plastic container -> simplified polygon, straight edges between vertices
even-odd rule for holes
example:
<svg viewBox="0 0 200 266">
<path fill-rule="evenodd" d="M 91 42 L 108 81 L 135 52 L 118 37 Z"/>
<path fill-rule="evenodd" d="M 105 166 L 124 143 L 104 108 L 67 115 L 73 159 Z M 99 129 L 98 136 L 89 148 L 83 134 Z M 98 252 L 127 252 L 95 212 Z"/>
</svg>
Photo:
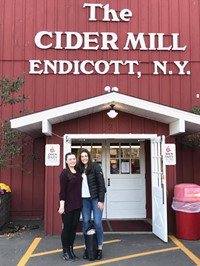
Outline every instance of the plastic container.
<svg viewBox="0 0 200 266">
<path fill-rule="evenodd" d="M 176 211 L 176 237 L 181 239 L 188 240 L 199 240 L 200 238 L 200 213 L 189 213 Z"/>
<path fill-rule="evenodd" d="M 199 202 L 200 200 L 200 186 L 195 184 L 189 184 L 185 183 L 187 184 L 179 184 L 175 186 L 174 191 L 174 198 L 172 199 L 184 202 Z"/>
<path fill-rule="evenodd" d="M 200 238 L 200 186 L 195 184 L 189 184 L 185 183 L 187 184 L 179 184 L 175 186 L 174 191 L 174 196 L 172 204 L 172 208 L 176 211 L 176 236 L 181 239 L 192 240 L 199 240 Z"/>
</svg>

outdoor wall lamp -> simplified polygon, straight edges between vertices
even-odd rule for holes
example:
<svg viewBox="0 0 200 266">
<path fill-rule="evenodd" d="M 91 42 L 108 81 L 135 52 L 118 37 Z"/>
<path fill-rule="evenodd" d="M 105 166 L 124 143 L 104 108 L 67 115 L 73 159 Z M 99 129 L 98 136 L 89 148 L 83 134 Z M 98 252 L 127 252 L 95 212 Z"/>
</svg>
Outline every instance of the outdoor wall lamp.
<svg viewBox="0 0 200 266">
<path fill-rule="evenodd" d="M 104 89 L 104 91 L 108 93 L 113 92 L 118 92 L 119 91 L 118 87 L 114 87 L 106 86 Z"/>
<path fill-rule="evenodd" d="M 107 115 L 111 118 L 115 118 L 118 114 L 119 113 L 115 111 L 114 108 L 115 105 L 113 104 L 110 105 L 111 108 L 109 112 L 107 112 Z"/>
</svg>

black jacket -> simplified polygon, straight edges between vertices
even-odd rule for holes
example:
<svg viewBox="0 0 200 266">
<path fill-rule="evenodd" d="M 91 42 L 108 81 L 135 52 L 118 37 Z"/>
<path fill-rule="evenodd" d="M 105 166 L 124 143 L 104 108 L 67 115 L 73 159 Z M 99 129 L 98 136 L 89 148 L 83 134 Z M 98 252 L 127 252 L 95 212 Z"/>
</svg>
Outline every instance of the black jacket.
<svg viewBox="0 0 200 266">
<path fill-rule="evenodd" d="M 103 173 L 101 168 L 99 164 L 95 163 L 94 163 L 91 169 L 87 170 L 89 171 L 86 170 L 86 174 L 91 198 L 95 198 L 97 197 L 100 202 L 104 202 L 104 199 L 106 191 L 105 183 Z"/>
</svg>

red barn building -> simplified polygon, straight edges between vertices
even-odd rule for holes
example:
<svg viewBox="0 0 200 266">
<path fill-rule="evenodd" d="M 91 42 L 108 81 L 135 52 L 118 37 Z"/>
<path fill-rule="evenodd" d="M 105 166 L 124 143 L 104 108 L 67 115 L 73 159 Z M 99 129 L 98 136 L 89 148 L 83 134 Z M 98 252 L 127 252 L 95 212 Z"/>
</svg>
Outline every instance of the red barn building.
<svg viewBox="0 0 200 266">
<path fill-rule="evenodd" d="M 171 207 L 175 185 L 179 183 L 193 183 L 200 184 L 199 150 L 186 148 L 183 144 L 184 135 L 200 132 L 200 116 L 191 112 L 193 107 L 200 105 L 200 5 L 199 0 L 152 0 L 102 1 L 90 0 L 61 0 L 57 1 L 49 0 L 1 0 L 0 20 L 1 24 L 0 55 L 0 74 L 13 77 L 24 76 L 23 93 L 30 98 L 22 104 L 1 109 L 1 118 L 12 117 L 11 126 L 33 137 L 33 141 L 25 153 L 31 150 L 38 158 L 28 163 L 28 171 L 20 171 L 16 169 L 1 169 L 0 180 L 9 184 L 12 189 L 11 217 L 44 219 L 45 234 L 56 234 L 60 232 L 61 220 L 57 212 L 59 197 L 59 175 L 64 165 L 64 154 L 71 149 L 77 153 L 82 146 L 91 150 L 94 159 L 101 164 L 104 172 L 107 191 L 104 214 L 104 219 L 152 219 L 154 233 L 167 242 L 167 232 L 174 232 L 174 212 Z M 26 155 L 15 159 L 22 167 L 26 162 Z M 119 114 L 114 118 L 109 118 L 108 113 L 111 108 Z M 27 115 L 22 115 L 23 110 L 28 110 Z"/>
</svg>

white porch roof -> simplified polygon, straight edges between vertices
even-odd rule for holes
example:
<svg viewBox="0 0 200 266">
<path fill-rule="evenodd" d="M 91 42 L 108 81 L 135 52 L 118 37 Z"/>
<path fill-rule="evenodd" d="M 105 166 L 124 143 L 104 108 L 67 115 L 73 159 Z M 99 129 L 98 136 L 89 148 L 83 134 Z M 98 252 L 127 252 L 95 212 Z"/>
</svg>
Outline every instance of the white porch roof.
<svg viewBox="0 0 200 266">
<path fill-rule="evenodd" d="M 50 136 L 52 135 L 52 125 L 69 120 L 77 118 L 101 111 L 110 109 L 110 104 L 114 104 L 116 110 L 132 114 L 138 116 L 168 124 L 170 135 L 187 132 L 196 132 L 200 131 L 200 115 L 195 114 L 159 104 L 126 95 L 116 92 L 111 92 L 106 94 L 61 106 L 12 119 L 11 120 L 11 127 L 19 130 L 33 136 L 39 136 L 43 134 Z"/>
</svg>

